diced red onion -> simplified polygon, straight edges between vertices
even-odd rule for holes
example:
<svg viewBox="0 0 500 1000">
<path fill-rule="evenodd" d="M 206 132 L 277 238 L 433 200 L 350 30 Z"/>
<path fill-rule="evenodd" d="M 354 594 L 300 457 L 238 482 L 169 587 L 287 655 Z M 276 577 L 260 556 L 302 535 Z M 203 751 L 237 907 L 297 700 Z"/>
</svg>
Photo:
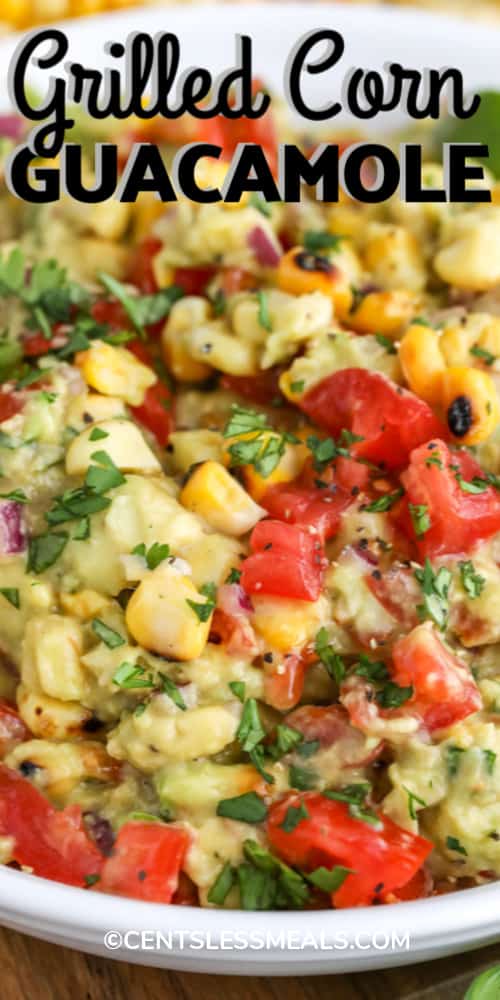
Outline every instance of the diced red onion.
<svg viewBox="0 0 500 1000">
<path fill-rule="evenodd" d="M 256 226 L 248 233 L 247 240 L 247 244 L 254 253 L 259 264 L 264 267 L 275 267 L 278 265 L 281 255 L 274 243 L 262 227 Z"/>
<path fill-rule="evenodd" d="M 249 597 L 239 584 L 223 584 L 218 588 L 217 597 L 217 604 L 221 611 L 232 617 L 237 617 L 250 614 L 253 610 Z"/>
<path fill-rule="evenodd" d="M 10 500 L 0 500 L 0 554 L 4 555 L 17 554 L 25 550 L 26 544 L 26 534 L 24 525 L 22 505 L 16 501 Z"/>
<path fill-rule="evenodd" d="M 23 136 L 25 129 L 25 122 L 21 116 L 13 114 L 0 114 L 0 137 L 14 140 L 18 140 Z"/>
</svg>

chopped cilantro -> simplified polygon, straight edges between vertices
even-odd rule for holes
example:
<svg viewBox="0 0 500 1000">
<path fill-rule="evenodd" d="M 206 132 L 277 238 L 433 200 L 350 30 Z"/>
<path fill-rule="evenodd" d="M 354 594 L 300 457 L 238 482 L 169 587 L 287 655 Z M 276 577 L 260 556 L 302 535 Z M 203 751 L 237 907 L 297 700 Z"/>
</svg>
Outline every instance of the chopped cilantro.
<svg viewBox="0 0 500 1000">
<path fill-rule="evenodd" d="M 308 881 L 324 892 L 328 893 L 332 893 L 338 890 L 349 874 L 356 874 L 355 870 L 336 865 L 332 869 L 328 869 L 322 866 L 307 874 Z"/>
<path fill-rule="evenodd" d="M 321 662 L 325 667 L 330 677 L 339 685 L 342 681 L 346 672 L 345 664 L 341 656 L 333 650 L 330 644 L 330 638 L 326 628 L 322 627 L 318 632 L 315 639 L 315 651 Z"/>
<path fill-rule="evenodd" d="M 245 701 L 239 726 L 237 731 L 236 736 L 242 748 L 246 752 L 250 752 L 259 744 L 266 735 L 260 718 L 258 706 L 255 698 L 250 698 Z"/>
<path fill-rule="evenodd" d="M 458 566 L 460 571 L 462 585 L 468 596 L 472 599 L 478 598 L 486 585 L 486 579 L 475 571 L 474 564 L 469 560 L 459 562 Z"/>
<path fill-rule="evenodd" d="M 454 851 L 462 855 L 467 856 L 467 851 L 456 837 L 450 836 L 446 836 L 446 846 L 450 851 Z"/>
<path fill-rule="evenodd" d="M 415 504 L 409 503 L 409 510 L 413 526 L 417 537 L 423 536 L 430 528 L 431 524 L 427 505 L 423 504 Z"/>
<path fill-rule="evenodd" d="M 387 353 L 396 355 L 397 351 L 393 341 L 388 337 L 380 333 L 375 333 L 375 338 L 379 345 L 386 349 Z"/>
<path fill-rule="evenodd" d="M 469 353 L 483 361 L 486 365 L 490 366 L 494 364 L 497 359 L 495 355 L 486 349 L 481 347 L 477 344 L 470 348 Z"/>
<path fill-rule="evenodd" d="M 290 390 L 295 394 L 301 394 L 304 390 L 305 384 L 305 380 L 300 380 L 290 383 Z"/>
<path fill-rule="evenodd" d="M 417 581 L 420 585 L 423 593 L 423 603 L 416 608 L 422 619 L 431 618 L 441 630 L 445 629 L 448 618 L 448 592 L 452 577 L 451 571 L 442 566 L 436 573 L 427 557 L 423 569 L 416 569 L 414 574 Z"/>
<path fill-rule="evenodd" d="M 309 818 L 309 814 L 307 808 L 302 801 L 298 807 L 290 806 L 287 810 L 283 821 L 279 827 L 287 833 L 293 832 L 302 820 Z"/>
<path fill-rule="evenodd" d="M 470 481 L 465 480 L 459 473 L 455 477 L 461 490 L 464 492 L 474 495 L 484 493 L 488 488 L 488 484 L 486 480 L 481 477 L 476 476 Z"/>
<path fill-rule="evenodd" d="M 487 774 L 491 776 L 494 773 L 496 761 L 497 756 L 495 752 L 490 749 L 483 749 L 482 751 L 483 757 L 485 761 Z"/>
<path fill-rule="evenodd" d="M 222 906 L 234 884 L 236 883 L 237 875 L 236 871 L 228 861 L 219 873 L 215 882 L 212 886 L 207 896 L 207 901 L 215 905 Z"/>
<path fill-rule="evenodd" d="M 241 571 L 237 569 L 232 568 L 225 581 L 228 584 L 239 584 L 241 577 Z"/>
<path fill-rule="evenodd" d="M 455 777 L 458 772 L 460 764 L 461 755 L 465 752 L 464 748 L 454 745 L 450 745 L 446 747 L 445 755 L 446 765 L 449 777 Z"/>
<path fill-rule="evenodd" d="M 18 588 L 0 588 L 0 593 L 14 608 L 19 609 L 20 607 L 20 596 Z"/>
<path fill-rule="evenodd" d="M 329 799 L 346 803 L 349 807 L 349 814 L 354 818 L 371 825 L 380 825 L 380 820 L 376 813 L 366 805 L 366 800 L 371 788 L 369 782 L 361 782 L 344 786 L 337 790 L 327 790 L 322 794 Z"/>
<path fill-rule="evenodd" d="M 88 490 L 94 493 L 101 495 L 112 489 L 124 484 L 126 480 L 122 473 L 119 471 L 110 457 L 105 451 L 100 450 L 92 453 L 91 458 L 97 464 L 89 466 L 86 474 L 84 486 Z"/>
<path fill-rule="evenodd" d="M 0 499 L 4 499 L 14 501 L 21 504 L 25 504 L 28 503 L 28 499 L 26 495 L 22 489 L 15 489 L 7 493 L 0 493 Z"/>
<path fill-rule="evenodd" d="M 410 817 L 413 821 L 417 818 L 415 808 L 415 804 L 421 805 L 422 807 L 426 807 L 427 803 L 421 798 L 405 786 L 403 784 L 402 789 L 407 793 L 408 799 L 408 809 Z"/>
<path fill-rule="evenodd" d="M 252 791 L 232 798 L 219 801 L 216 812 L 218 816 L 252 824 L 263 822 L 267 816 L 267 808 L 262 798 Z"/>
<path fill-rule="evenodd" d="M 387 493 L 368 504 L 364 509 L 368 512 L 384 512 L 389 510 L 400 498 L 405 493 L 402 487 L 391 493 Z"/>
<path fill-rule="evenodd" d="M 256 292 L 258 303 L 258 319 L 260 326 L 268 332 L 272 332 L 272 321 L 269 312 L 268 293 L 261 289 Z"/>
<path fill-rule="evenodd" d="M 124 661 L 118 668 L 113 676 L 112 680 L 114 684 L 125 690 L 130 690 L 146 688 L 151 688 L 153 684 L 152 676 L 147 674 L 144 668 L 137 664 Z M 141 715 L 147 706 L 137 706 L 136 713 L 141 707 Z"/>
<path fill-rule="evenodd" d="M 272 210 L 269 204 L 257 193 L 253 192 L 249 199 L 249 205 L 254 208 L 262 214 L 265 218 L 270 218 L 272 214 Z"/>
<path fill-rule="evenodd" d="M 391 681 L 387 681 L 379 692 L 377 692 L 376 698 L 379 705 L 383 708 L 398 708 L 413 696 L 413 688 L 411 685 L 406 687 L 401 686 Z"/>
<path fill-rule="evenodd" d="M 29 543 L 27 568 L 29 572 L 42 573 L 56 562 L 68 542 L 69 536 L 66 532 L 54 533 L 47 532 L 32 538 Z"/>
<path fill-rule="evenodd" d="M 317 786 L 318 776 L 314 771 L 293 765 L 291 765 L 289 769 L 289 783 L 291 787 L 303 791 L 314 789 Z"/>
<path fill-rule="evenodd" d="M 276 728 L 274 742 L 267 747 L 268 754 L 276 761 L 296 748 L 303 740 L 303 735 L 297 730 L 283 723 L 279 723 Z"/>
<path fill-rule="evenodd" d="M 211 583 L 207 583 L 200 587 L 200 593 L 208 599 L 203 604 L 190 599 L 186 599 L 186 603 L 190 606 L 198 618 L 200 622 L 207 622 L 209 619 L 216 605 L 216 591 L 215 584 Z"/>
<path fill-rule="evenodd" d="M 186 704 L 178 687 L 169 677 L 161 673 L 159 675 L 161 682 L 161 689 L 163 693 L 167 695 L 178 708 L 185 711 L 187 707 Z"/>
<path fill-rule="evenodd" d="M 308 230 L 304 232 L 303 241 L 303 246 L 307 252 L 315 254 L 322 250 L 331 250 L 335 252 L 339 250 L 341 242 L 344 238 L 342 235 L 336 235 L 327 231 L 315 230 Z"/>
<path fill-rule="evenodd" d="M 125 644 L 126 640 L 117 632 L 108 626 L 101 620 L 95 617 L 90 624 L 93 631 L 106 646 L 111 649 L 117 648 Z"/>
<path fill-rule="evenodd" d="M 89 441 L 103 440 L 109 436 L 108 432 L 103 431 L 102 429 L 96 426 L 91 431 L 89 437 Z"/>
<path fill-rule="evenodd" d="M 246 686 L 244 682 L 240 681 L 233 681 L 228 683 L 229 688 L 238 699 L 243 703 L 245 700 L 245 692 Z"/>
<path fill-rule="evenodd" d="M 120 302 L 136 330 L 139 334 L 144 335 L 144 327 L 157 323 L 168 315 L 173 304 L 185 294 L 179 286 L 173 285 L 154 294 L 137 296 L 128 293 L 126 286 L 110 275 L 102 272 L 99 276 L 101 282 L 108 292 Z"/>
</svg>

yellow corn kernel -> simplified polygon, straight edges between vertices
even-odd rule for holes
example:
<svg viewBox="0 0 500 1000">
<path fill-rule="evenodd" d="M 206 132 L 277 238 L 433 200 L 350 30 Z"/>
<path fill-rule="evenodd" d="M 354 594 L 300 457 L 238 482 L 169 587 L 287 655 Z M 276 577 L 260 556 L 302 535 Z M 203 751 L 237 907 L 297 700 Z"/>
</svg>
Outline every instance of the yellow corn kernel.
<svg viewBox="0 0 500 1000">
<path fill-rule="evenodd" d="M 73 593 L 60 593 L 60 603 L 64 611 L 71 616 L 81 620 L 86 621 L 100 615 L 106 608 L 109 604 L 109 598 L 91 589 L 86 589 Z"/>
<path fill-rule="evenodd" d="M 259 370 L 257 347 L 253 344 L 239 339 L 227 331 L 226 324 L 221 320 L 213 320 L 187 334 L 186 339 L 189 353 L 195 361 L 201 362 L 205 359 L 209 360 L 211 368 L 229 374 L 238 376 L 257 375 Z"/>
<path fill-rule="evenodd" d="M 105 436 L 105 447 L 106 453 L 117 468 L 124 472 L 135 472 L 147 475 L 161 472 L 161 465 L 153 452 L 147 444 L 138 426 L 127 420 L 117 418 L 109 421 L 104 421 L 87 427 L 71 441 L 66 453 L 65 465 L 67 474 L 71 476 L 84 475 L 92 462 L 92 456 L 96 450 L 96 444 L 92 437 L 94 431 L 97 427 Z"/>
<path fill-rule="evenodd" d="M 500 317 L 491 316 L 479 337 L 476 343 L 478 347 L 489 352 L 495 356 L 495 358 L 500 358 Z"/>
<path fill-rule="evenodd" d="M 92 15 L 99 13 L 105 9 L 106 4 L 106 0 L 71 0 L 70 9 L 70 13 L 72 17 Z"/>
<path fill-rule="evenodd" d="M 484 441 L 493 433 L 500 419 L 500 410 L 495 383 L 487 372 L 471 367 L 452 367 L 445 370 L 441 378 L 442 387 L 441 406 L 445 412 L 450 430 L 458 442 L 465 445 L 472 445 Z M 457 423 L 457 412 L 464 414 L 461 424 L 469 429 L 464 432 L 456 433 Z"/>
<path fill-rule="evenodd" d="M 168 449 L 170 460 L 176 472 L 186 473 L 196 462 L 212 460 L 218 462 L 222 461 L 223 439 L 221 433 L 208 429 L 198 428 L 193 430 L 183 430 L 174 432 L 170 435 Z"/>
<path fill-rule="evenodd" d="M 220 463 L 213 461 L 206 461 L 196 467 L 183 488 L 179 497 L 181 504 L 202 518 L 216 530 L 237 537 L 250 531 L 266 513 Z"/>
<path fill-rule="evenodd" d="M 252 616 L 252 623 L 256 631 L 264 640 L 266 645 L 283 652 L 290 652 L 293 648 L 302 646 L 317 633 L 318 629 L 328 613 L 328 606 L 325 598 L 321 598 L 316 602 L 308 602 L 277 597 L 270 597 L 253 595 L 252 600 L 254 612 Z"/>
<path fill-rule="evenodd" d="M 196 589 L 189 577 L 181 575 L 169 562 L 164 562 L 142 580 L 127 605 L 126 614 L 127 628 L 136 642 L 148 650 L 174 660 L 185 661 L 194 659 L 201 655 L 208 639 L 212 616 L 211 612 L 203 622 L 194 605 L 199 608 L 209 600 Z"/>
<path fill-rule="evenodd" d="M 87 206 L 87 226 L 99 238 L 110 240 L 121 240 L 129 224 L 131 213 L 131 205 L 114 199 L 109 199 L 92 206 Z"/>
<path fill-rule="evenodd" d="M 127 413 L 125 404 L 122 400 L 111 396 L 103 396 L 96 393 L 81 393 L 70 402 L 67 412 L 67 424 L 74 428 L 79 428 L 91 422 L 98 422 L 119 417 L 125 417 Z"/>
<path fill-rule="evenodd" d="M 53 740 L 57 741 L 81 737 L 85 732 L 85 724 L 92 718 L 92 711 L 84 707 L 77 701 L 63 701 L 38 692 L 33 692 L 21 684 L 17 690 L 16 698 L 20 715 L 32 734 L 40 739 Z"/>
<path fill-rule="evenodd" d="M 96 340 L 88 350 L 78 353 L 75 357 L 75 361 L 88 385 L 105 395 L 118 397 L 133 407 L 142 405 L 146 391 L 158 380 L 152 369 L 141 362 L 127 349 L 115 346 Z"/>
<path fill-rule="evenodd" d="M 277 270 L 277 285 L 283 291 L 297 295 L 305 294 L 318 291 L 329 297 L 333 302 L 337 314 L 342 318 L 348 314 L 352 304 L 353 295 L 350 282 L 342 270 L 325 257 L 317 256 L 300 246 L 293 248 L 281 257 Z"/>
<path fill-rule="evenodd" d="M 201 382 L 209 377 L 212 370 L 207 364 L 194 360 L 188 348 L 187 337 L 190 331 L 206 321 L 210 313 L 210 306 L 208 301 L 200 296 L 186 296 L 174 305 L 162 333 L 162 351 L 163 359 L 168 369 L 176 379 L 182 382 Z"/>
<path fill-rule="evenodd" d="M 246 465 L 242 467 L 242 474 L 246 487 L 253 498 L 258 502 L 270 487 L 279 483 L 291 482 L 299 476 L 309 452 L 305 445 L 286 444 L 284 452 L 275 468 L 267 477 L 263 477 L 252 465 Z M 278 436 L 270 434 L 262 436 L 262 440 L 266 437 Z"/>
<path fill-rule="evenodd" d="M 133 233 L 135 242 L 140 242 L 150 235 L 153 224 L 162 215 L 165 210 L 165 206 L 163 202 L 154 196 L 153 192 L 141 192 L 132 208 L 133 228 Z M 163 287 L 172 281 L 162 281 L 159 287 Z M 144 125 L 149 125 L 149 121 L 137 119 L 137 121 L 142 121 Z M 153 271 L 155 268 L 156 258 L 153 258 Z M 165 276 L 162 272 L 161 276 L 162 280 Z M 168 273 L 167 277 L 172 277 Z"/>
<path fill-rule="evenodd" d="M 402 338 L 399 348 L 399 357 L 405 378 L 411 390 L 423 399 L 431 404 L 439 404 L 441 396 L 441 376 L 446 367 L 440 348 L 439 338 L 435 330 L 427 326 L 415 324 L 410 326 Z"/>
<path fill-rule="evenodd" d="M 2 5 L 0 15 L 1 20 L 6 22 L 17 28 L 21 28 L 26 26 L 32 22 L 33 14 L 31 0 L 2 0 Z"/>
<path fill-rule="evenodd" d="M 368 227 L 368 232 L 364 248 L 363 259 L 366 269 L 370 273 L 372 281 L 386 290 L 408 289 L 417 293 L 424 289 L 427 281 L 427 272 L 419 241 L 413 233 L 405 227 L 392 224 L 372 223 Z"/>
<path fill-rule="evenodd" d="M 473 346 L 477 338 L 477 329 L 468 325 L 455 325 L 447 328 L 443 331 L 440 340 L 440 345 L 441 351 L 447 366 L 451 367 L 462 366 L 467 366 L 472 363 L 472 358 L 470 355 L 470 350 Z"/>
<path fill-rule="evenodd" d="M 353 309 L 348 318 L 349 326 L 358 333 L 378 333 L 395 338 L 400 334 L 410 321 L 416 310 L 417 299 L 415 295 L 409 291 L 403 290 L 392 290 L 394 291 L 370 292 L 364 296 L 358 306 Z"/>
</svg>

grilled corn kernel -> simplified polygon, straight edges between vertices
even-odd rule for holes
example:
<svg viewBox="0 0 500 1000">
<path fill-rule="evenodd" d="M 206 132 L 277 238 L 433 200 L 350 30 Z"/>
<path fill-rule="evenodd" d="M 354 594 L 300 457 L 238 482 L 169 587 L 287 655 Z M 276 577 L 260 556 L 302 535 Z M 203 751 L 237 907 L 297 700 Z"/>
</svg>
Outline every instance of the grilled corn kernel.
<svg viewBox="0 0 500 1000">
<path fill-rule="evenodd" d="M 91 589 L 86 589 L 73 593 L 61 593 L 59 598 L 61 606 L 67 614 L 80 620 L 87 621 L 101 614 L 109 604 L 109 598 Z"/>
<path fill-rule="evenodd" d="M 416 324 L 410 326 L 401 341 L 399 348 L 399 356 L 404 375 L 411 390 L 431 404 L 439 404 L 441 397 L 441 376 L 445 368 L 444 360 L 440 348 L 439 338 L 435 330 L 426 326 Z"/>
<path fill-rule="evenodd" d="M 176 471 L 187 472 L 191 466 L 198 462 L 211 460 L 218 462 L 222 460 L 223 440 L 221 433 L 208 429 L 201 428 L 193 430 L 174 431 L 169 438 L 169 453 L 173 467 Z"/>
<path fill-rule="evenodd" d="M 253 465 L 246 465 L 242 467 L 242 474 L 246 487 L 253 498 L 258 502 L 270 487 L 279 483 L 291 482 L 299 476 L 309 452 L 305 445 L 286 444 L 284 452 L 275 468 L 267 477 L 262 476 Z M 278 436 L 269 434 L 267 437 Z"/>
<path fill-rule="evenodd" d="M 68 475 L 84 475 L 92 462 L 92 456 L 101 446 L 114 464 L 120 471 L 148 474 L 161 472 L 161 464 L 147 444 L 139 428 L 128 420 L 115 419 L 108 421 L 102 421 L 87 428 L 71 441 L 66 453 L 66 471 Z M 100 443 L 92 439 L 96 428 L 105 436 Z"/>
<path fill-rule="evenodd" d="M 479 292 L 488 290 L 497 285 L 500 279 L 500 207 L 489 205 L 476 208 L 451 217 L 449 227 L 443 231 L 443 240 L 445 244 L 434 257 L 433 266 L 439 277 L 445 282 L 463 289 Z"/>
<path fill-rule="evenodd" d="M 377 332 L 390 337 L 396 338 L 408 324 L 415 313 L 417 301 L 415 294 L 409 291 L 400 289 L 391 291 L 377 292 L 370 292 L 363 296 L 359 304 L 353 308 L 348 317 L 349 326 L 358 333 L 373 333 Z"/>
<path fill-rule="evenodd" d="M 89 210 L 87 221 L 89 229 L 100 238 L 111 240 L 118 240 L 122 238 L 129 224 L 131 212 L 131 205 L 114 199 L 110 199 L 92 206 L 87 206 Z"/>
<path fill-rule="evenodd" d="M 134 240 L 138 243 L 150 236 L 152 227 L 158 218 L 162 215 L 165 210 L 165 206 L 163 202 L 156 197 L 153 192 L 141 192 L 138 196 L 135 203 L 132 207 L 132 224 Z M 163 287 L 171 282 L 162 282 L 159 287 Z M 153 258 L 152 264 L 154 270 L 156 258 Z M 143 123 L 149 125 L 149 120 Z"/>
<path fill-rule="evenodd" d="M 162 352 L 164 361 L 167 367 L 177 380 L 184 382 L 201 382 L 211 375 L 212 369 L 206 364 L 195 360 L 188 348 L 187 337 L 190 331 L 204 323 L 210 317 L 210 305 L 207 299 L 197 296 L 186 296 L 174 305 L 162 332 Z"/>
<path fill-rule="evenodd" d="M 369 226 L 369 230 L 364 249 L 363 260 L 373 282 L 388 290 L 408 289 L 419 293 L 426 285 L 427 275 L 424 261 L 417 238 L 406 227 L 379 223 L 374 223 Z"/>
<path fill-rule="evenodd" d="M 216 530 L 235 537 L 248 533 L 266 513 L 220 463 L 207 460 L 195 468 L 181 492 L 179 499 L 182 504 L 202 518 Z"/>
<path fill-rule="evenodd" d="M 175 660 L 191 660 L 201 655 L 208 639 L 212 613 L 203 621 L 195 609 L 207 604 L 207 598 L 199 593 L 190 579 L 182 575 L 168 563 L 162 563 L 139 584 L 129 602 L 126 611 L 126 624 L 136 642 L 151 651 Z"/>
<path fill-rule="evenodd" d="M 321 624 L 328 616 L 328 601 L 323 597 L 313 603 L 276 597 L 254 596 L 252 600 L 254 611 L 252 618 L 252 623 L 259 636 L 263 638 L 266 645 L 283 652 L 290 652 L 293 648 L 302 646 L 316 634 Z"/>
<path fill-rule="evenodd" d="M 24 685 L 19 685 L 16 697 L 20 715 L 32 734 L 41 739 L 60 741 L 80 737 L 85 733 L 85 725 L 92 717 L 92 712 L 76 701 L 64 701 L 52 698 L 44 694 L 28 690 Z"/>
<path fill-rule="evenodd" d="M 1 20 L 11 25 L 16 28 L 21 28 L 26 26 L 31 22 L 33 17 L 31 0 L 3 0 L 0 14 Z"/>
<path fill-rule="evenodd" d="M 116 781 L 119 774 L 119 765 L 107 753 L 102 745 L 94 741 L 66 742 L 55 743 L 40 739 L 33 739 L 19 745 L 6 757 L 6 763 L 14 769 L 20 768 L 24 761 L 29 761 L 37 766 L 43 786 L 50 796 L 59 799 L 65 798 L 78 783 L 90 778 L 105 782 Z"/>
<path fill-rule="evenodd" d="M 470 366 L 481 367 L 484 363 L 484 359 L 481 355 L 481 350 L 496 358 L 500 357 L 500 318 L 486 313 L 469 313 L 464 323 L 451 326 L 444 330 L 440 342 L 442 351 L 448 366 Z"/>
<path fill-rule="evenodd" d="M 126 416 L 126 407 L 123 401 L 115 397 L 100 395 L 96 393 L 82 393 L 71 401 L 67 411 L 67 424 L 71 427 L 76 428 L 87 425 L 91 422 L 105 421 L 113 418 Z"/>
<path fill-rule="evenodd" d="M 142 363 L 129 351 L 124 348 L 112 346 L 101 341 L 93 341 L 91 348 L 75 355 L 75 362 L 81 370 L 83 376 L 88 385 L 105 395 L 118 397 L 133 407 L 142 405 L 146 391 L 157 381 L 156 376 L 152 369 Z"/>
<path fill-rule="evenodd" d="M 259 370 L 257 349 L 253 344 L 240 340 L 228 332 L 224 321 L 215 320 L 201 326 L 187 334 L 186 338 L 187 348 L 190 355 L 195 361 L 201 362 L 205 359 L 211 367 L 228 374 L 239 376 L 253 375 L 257 374 Z"/>
<path fill-rule="evenodd" d="M 40 616 L 32 619 L 27 624 L 22 652 L 21 671 L 22 682 L 31 690 L 40 691 L 51 697 L 65 701 L 74 701 L 83 699 L 87 691 L 88 682 L 86 672 L 81 663 L 80 658 L 83 651 L 83 637 L 81 625 L 72 619 L 53 614 Z"/>
<path fill-rule="evenodd" d="M 295 247 L 281 257 L 277 271 L 277 280 L 278 286 L 281 290 L 297 295 L 318 291 L 329 297 L 333 302 L 336 312 L 341 318 L 347 315 L 351 307 L 353 298 L 350 281 L 344 272 L 327 258 L 307 251 L 302 247 Z"/>
<path fill-rule="evenodd" d="M 461 444 L 470 445 L 484 441 L 494 432 L 500 418 L 500 410 L 496 388 L 492 378 L 487 372 L 469 367 L 453 367 L 445 370 L 442 376 L 442 386 L 441 405 L 445 413 L 450 431 Z"/>
</svg>

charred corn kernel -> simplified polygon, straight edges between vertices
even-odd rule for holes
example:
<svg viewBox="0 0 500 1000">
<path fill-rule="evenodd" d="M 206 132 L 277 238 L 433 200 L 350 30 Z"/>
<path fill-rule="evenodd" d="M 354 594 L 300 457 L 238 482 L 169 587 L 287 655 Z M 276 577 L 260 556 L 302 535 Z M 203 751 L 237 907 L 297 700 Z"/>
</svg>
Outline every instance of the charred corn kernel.
<svg viewBox="0 0 500 1000">
<path fill-rule="evenodd" d="M 96 393 L 82 393 L 71 401 L 67 411 L 67 423 L 70 427 L 77 428 L 81 425 L 88 425 L 90 421 L 97 422 L 126 416 L 126 407 L 123 401 L 116 397 L 100 395 Z"/>
<path fill-rule="evenodd" d="M 295 647 L 299 647 L 303 645 L 315 635 L 322 621 L 326 620 L 328 616 L 328 603 L 324 597 L 313 603 L 276 597 L 254 596 L 251 599 L 254 610 L 252 617 L 252 623 L 256 631 L 264 640 L 266 645 L 280 651 L 289 652 Z"/>
<path fill-rule="evenodd" d="M 363 253 L 363 261 L 374 283 L 387 290 L 408 289 L 415 292 L 421 292 L 427 283 L 427 273 L 423 256 L 417 238 L 406 227 L 379 223 L 374 223 L 369 226 Z"/>
<path fill-rule="evenodd" d="M 260 519 L 266 515 L 266 511 L 257 505 L 251 497 L 226 469 L 219 462 L 207 461 L 196 466 L 182 490 L 179 497 L 181 504 L 202 518 L 217 531 L 237 537 L 250 531 Z"/>
<path fill-rule="evenodd" d="M 238 376 L 257 375 L 259 370 L 257 347 L 253 344 L 242 341 L 229 333 L 224 322 L 220 320 L 215 320 L 193 330 L 185 336 L 189 355 L 197 362 L 207 361 L 213 369 L 229 374 Z"/>
<path fill-rule="evenodd" d="M 277 270 L 277 285 L 283 291 L 298 295 L 318 291 L 329 297 L 333 302 L 337 314 L 342 318 L 347 315 L 351 307 L 353 298 L 350 282 L 344 272 L 327 258 L 307 251 L 302 247 L 295 247 L 281 257 Z"/>
<path fill-rule="evenodd" d="M 410 326 L 404 335 L 399 346 L 399 357 L 404 375 L 411 390 L 426 401 L 433 405 L 438 404 L 441 398 L 441 376 L 446 367 L 440 348 L 440 343 L 438 335 L 431 327 L 415 324 Z"/>
<path fill-rule="evenodd" d="M 167 367 L 177 380 L 184 382 L 201 382 L 211 375 L 212 370 L 207 364 L 196 361 L 188 349 L 187 336 L 192 329 L 204 323 L 210 317 L 210 305 L 207 299 L 200 296 L 186 296 L 173 306 L 162 333 L 162 352 L 164 361 Z"/>
<path fill-rule="evenodd" d="M 359 304 L 353 308 L 348 317 L 349 326 L 358 333 L 379 333 L 394 338 L 398 337 L 410 321 L 416 310 L 417 298 L 411 291 L 401 290 L 378 292 L 370 292 L 363 296 Z"/>
<path fill-rule="evenodd" d="M 22 684 L 17 689 L 16 698 L 20 716 L 34 736 L 42 739 L 59 741 L 81 737 L 85 732 L 85 724 L 89 722 L 92 717 L 92 712 L 75 701 L 63 701 L 52 698 L 44 694 L 31 691 Z"/>
<path fill-rule="evenodd" d="M 162 563 L 141 582 L 128 603 L 126 611 L 126 624 L 136 642 L 151 651 L 175 660 L 189 660 L 201 655 L 208 639 L 212 614 L 204 621 L 196 611 L 209 600 L 199 592 L 189 578 L 180 574 L 169 563 Z"/>
<path fill-rule="evenodd" d="M 86 589 L 73 593 L 61 593 L 59 598 L 61 606 L 66 613 L 81 620 L 86 621 L 100 615 L 109 605 L 109 598 L 91 589 Z"/>
<path fill-rule="evenodd" d="M 43 783 L 43 787 L 52 798 L 63 799 L 79 782 L 90 778 L 105 782 L 116 779 L 119 774 L 119 765 L 107 753 L 103 745 L 93 741 L 65 742 L 54 743 L 43 739 L 34 739 L 21 744 L 8 754 L 5 762 L 14 769 L 19 769 L 24 761 L 30 761 L 40 769 L 40 779 Z"/>
<path fill-rule="evenodd" d="M 444 411 L 450 431 L 458 442 L 465 445 L 472 445 L 484 441 L 493 433 L 500 419 L 500 410 L 495 383 L 487 372 L 470 367 L 452 367 L 445 370 L 442 376 L 442 386 L 441 405 Z"/>
<path fill-rule="evenodd" d="M 469 313 L 464 323 L 456 324 L 445 329 L 441 337 L 441 348 L 448 366 L 467 366 L 482 367 L 485 363 L 485 358 L 481 356 L 481 351 L 487 352 L 486 356 L 491 362 L 500 356 L 500 318 L 486 313 Z M 490 360 L 487 355 L 492 355 Z"/>
<path fill-rule="evenodd" d="M 133 407 L 142 405 L 146 391 L 157 381 L 156 375 L 151 368 L 141 362 L 128 350 L 95 340 L 88 350 L 78 353 L 75 357 L 75 361 L 88 385 L 104 395 L 118 397 Z"/>
<path fill-rule="evenodd" d="M 87 428 L 71 441 L 66 453 L 66 471 L 69 476 L 84 475 L 92 463 L 92 456 L 101 446 L 116 467 L 121 471 L 151 474 L 162 471 L 160 463 L 146 442 L 139 428 L 128 420 L 116 419 L 97 423 Z M 96 428 L 106 436 L 96 444 L 92 436 Z"/>
</svg>

